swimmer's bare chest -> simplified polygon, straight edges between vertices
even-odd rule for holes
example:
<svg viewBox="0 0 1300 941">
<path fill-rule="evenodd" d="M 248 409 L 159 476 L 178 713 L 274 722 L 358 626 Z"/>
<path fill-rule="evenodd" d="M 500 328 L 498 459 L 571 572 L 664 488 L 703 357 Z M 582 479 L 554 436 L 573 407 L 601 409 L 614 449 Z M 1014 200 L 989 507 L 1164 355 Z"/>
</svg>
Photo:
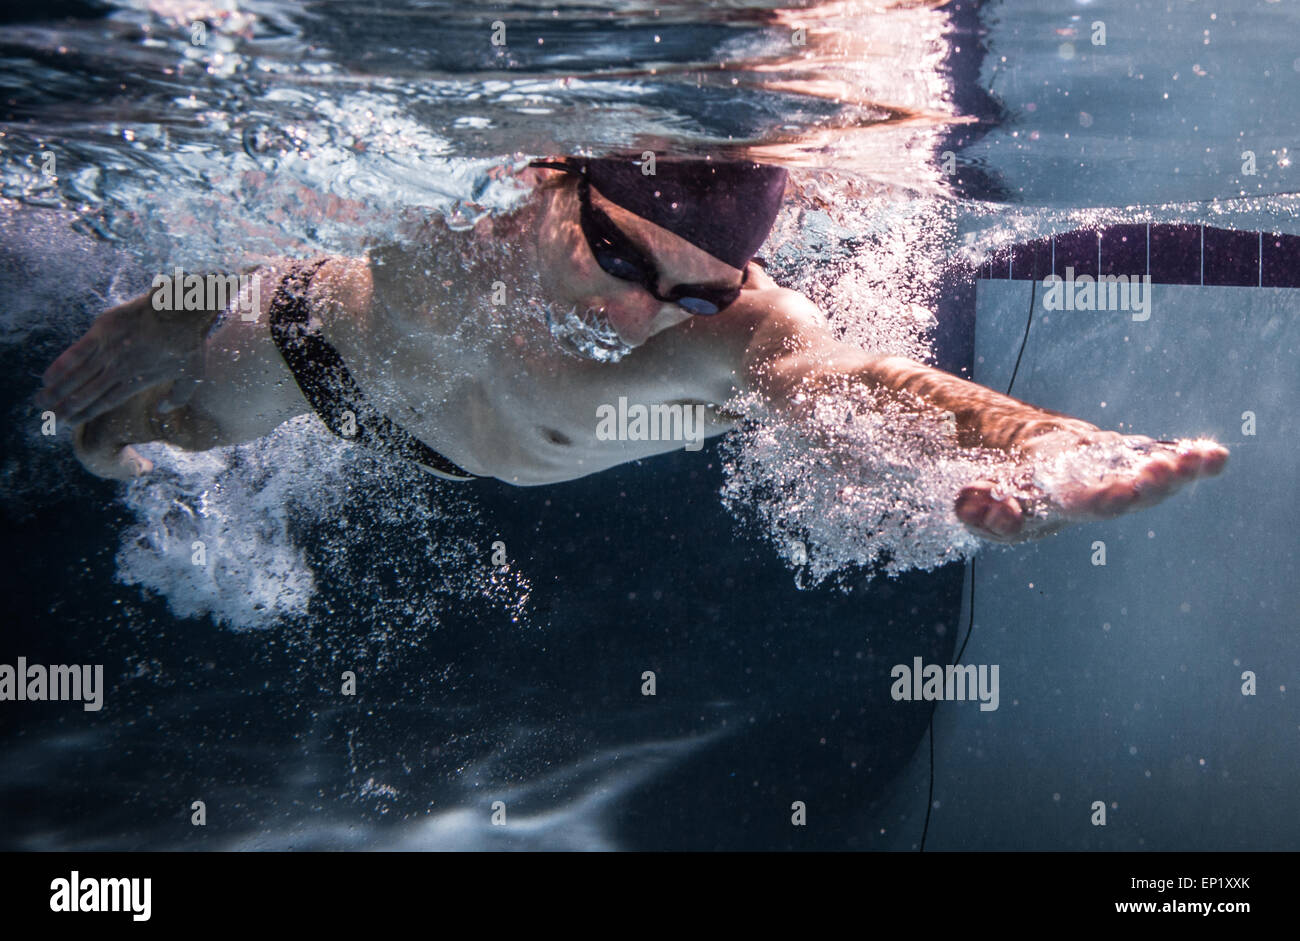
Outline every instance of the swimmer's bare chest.
<svg viewBox="0 0 1300 941">
<path fill-rule="evenodd" d="M 697 357 L 681 356 L 683 337 L 658 335 L 617 363 L 592 362 L 560 351 L 541 322 L 522 316 L 487 335 L 461 341 L 451 338 L 437 316 L 415 333 L 405 324 L 399 337 L 381 329 L 367 339 L 366 355 L 358 357 L 357 379 L 390 418 L 466 470 L 519 485 L 538 485 L 575 479 L 634 460 L 685 448 L 698 449 L 704 440 L 732 427 L 717 409 L 735 392 L 728 376 L 716 369 L 699 369 Z"/>
</svg>

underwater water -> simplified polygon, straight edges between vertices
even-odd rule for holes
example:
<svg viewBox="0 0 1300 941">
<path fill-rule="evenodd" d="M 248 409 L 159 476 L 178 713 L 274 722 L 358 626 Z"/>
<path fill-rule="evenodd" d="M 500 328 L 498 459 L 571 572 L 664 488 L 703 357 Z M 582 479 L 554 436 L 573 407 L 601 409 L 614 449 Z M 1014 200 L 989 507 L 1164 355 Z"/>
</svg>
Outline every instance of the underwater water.
<svg viewBox="0 0 1300 941">
<path fill-rule="evenodd" d="M 0 472 L 9 622 L 0 662 L 104 664 L 105 708 L 6 702 L 0 708 L 0 845 L 12 849 L 917 849 L 927 828 L 936 848 L 1283 849 L 1300 837 L 1293 787 L 1300 716 L 1286 689 L 1299 664 L 1294 519 L 1295 291 L 1267 298 L 1198 285 L 1159 307 L 1161 365 L 1122 357 L 1126 325 L 1059 317 L 1023 323 L 1028 298 L 980 273 L 1013 246 L 1104 226 L 1166 224 L 1300 235 L 1295 159 L 1300 11 L 1293 3 L 973 3 L 695 4 L 203 3 L 160 0 L 12 8 L 0 30 L 0 258 L 4 449 Z M 951 512 L 956 490 L 998 461 L 976 450 L 932 458 L 944 428 L 912 425 L 851 389 L 817 403 L 813 421 L 853 459 L 833 462 L 760 414 L 707 444 L 546 488 L 438 481 L 341 442 L 307 415 L 250 444 L 194 454 L 151 445 L 156 473 L 124 485 L 90 477 L 30 403 L 43 369 L 104 309 L 142 293 L 157 270 L 229 270 L 267 258 L 413 247 L 428 217 L 463 231 L 525 198 L 513 175 L 531 156 L 618 151 L 750 155 L 791 169 L 790 197 L 762 253 L 775 279 L 812 297 L 847 343 L 940 365 L 1028 401 L 1159 437 L 1213 435 L 1234 450 L 1228 472 L 1149 512 L 1026 547 L 981 546 Z M 895 664 L 948 663 L 959 649 L 1001 669 L 1001 704 L 898 702 L 889 694 Z M 1152 601 L 1120 650 L 1089 645 L 1127 617 L 1129 593 Z M 1115 550 L 1148 532 L 1180 532 L 1140 562 Z M 1261 669 L 1257 700 L 1240 696 L 1241 670 Z M 1113 814 L 1105 831 L 1087 821 L 1098 794 Z M 935 795 L 925 744 L 935 712 Z M 1091 562 L 1097 538 L 1112 545 L 1105 569 Z M 1258 413 L 1261 432 L 1242 436 L 1241 412 Z M 809 808 L 810 826 L 791 827 L 793 801 Z M 190 825 L 194 800 L 206 803 L 207 826 Z M 1233 573 L 1207 593 L 1206 569 Z M 509 825 L 493 825 L 495 801 L 509 807 Z"/>
</svg>

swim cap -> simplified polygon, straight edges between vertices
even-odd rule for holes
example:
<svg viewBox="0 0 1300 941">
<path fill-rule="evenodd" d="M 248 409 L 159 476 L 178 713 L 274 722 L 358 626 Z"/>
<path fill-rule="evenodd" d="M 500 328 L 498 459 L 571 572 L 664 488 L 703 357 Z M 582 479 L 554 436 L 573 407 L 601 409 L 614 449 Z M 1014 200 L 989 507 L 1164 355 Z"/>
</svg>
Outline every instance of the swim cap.
<svg viewBox="0 0 1300 941">
<path fill-rule="evenodd" d="M 573 160 L 586 173 L 591 185 L 610 201 L 685 239 L 714 257 L 738 269 L 743 269 L 766 239 L 783 202 L 787 173 L 785 168 L 745 161 L 657 160 L 654 175 L 643 174 L 641 165 L 628 157 Z"/>
</svg>

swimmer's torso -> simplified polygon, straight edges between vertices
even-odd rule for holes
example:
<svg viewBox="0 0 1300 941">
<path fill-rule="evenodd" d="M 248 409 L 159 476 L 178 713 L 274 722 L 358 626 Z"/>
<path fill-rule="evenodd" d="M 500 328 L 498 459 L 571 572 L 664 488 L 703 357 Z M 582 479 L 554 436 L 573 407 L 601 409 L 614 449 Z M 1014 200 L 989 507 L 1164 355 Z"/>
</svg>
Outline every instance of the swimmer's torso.
<svg viewBox="0 0 1300 941">
<path fill-rule="evenodd" d="M 546 324 L 525 302 L 536 290 L 529 251 L 509 248 L 514 226 L 488 223 L 472 233 L 437 232 L 429 251 L 378 251 L 369 263 L 370 303 L 364 316 L 326 319 L 325 332 L 375 406 L 423 442 L 472 473 L 526 486 L 570 480 L 637 459 L 684 448 L 690 440 L 630 440 L 638 431 L 620 437 L 598 432 L 600 407 L 641 406 L 677 405 L 691 412 L 684 432 L 708 438 L 731 427 L 716 411 L 735 393 L 733 370 L 727 365 L 744 343 L 718 342 L 719 325 L 691 321 L 657 335 L 614 364 L 583 359 L 560 349 Z M 494 284 L 506 284 L 506 304 L 492 305 Z"/>
</svg>

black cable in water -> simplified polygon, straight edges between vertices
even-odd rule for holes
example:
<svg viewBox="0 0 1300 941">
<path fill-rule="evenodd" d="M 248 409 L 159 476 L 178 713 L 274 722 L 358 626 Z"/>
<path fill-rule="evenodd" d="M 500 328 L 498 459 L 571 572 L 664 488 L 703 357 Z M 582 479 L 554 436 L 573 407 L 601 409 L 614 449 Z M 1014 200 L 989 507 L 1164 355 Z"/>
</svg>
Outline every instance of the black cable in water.
<svg viewBox="0 0 1300 941">
<path fill-rule="evenodd" d="M 1021 344 L 1006 393 L 1010 397 L 1026 345 L 1032 323 L 1032 317 L 1035 303 L 1037 282 L 1031 279 L 1031 298 L 1029 308 L 1029 312 Z"/>
<path fill-rule="evenodd" d="M 929 721 L 929 762 L 930 766 L 929 785 L 925 821 L 919 851 L 924 852 L 931 812 L 933 807 L 934 769 L 934 734 L 933 730 L 934 716 L 933 709 Z M 964 652 L 973 632 L 975 569 L 975 561 L 972 557 L 969 567 L 970 575 L 968 627 L 964 640 L 953 662 L 954 666 L 961 662 Z"/>
<path fill-rule="evenodd" d="M 933 803 L 935 770 L 934 761 L 934 710 L 932 710 L 929 722 L 929 784 L 925 820 L 918 852 L 924 852 Z M 969 565 L 970 577 L 968 626 L 965 638 L 953 661 L 954 666 L 959 665 L 973 632 L 975 572 L 975 561 L 973 557 Z M 1021 343 L 1006 394 L 1011 394 L 1029 335 L 1036 296 L 1036 280 L 1031 280 L 1031 296 L 1027 321 Z"/>
</svg>

